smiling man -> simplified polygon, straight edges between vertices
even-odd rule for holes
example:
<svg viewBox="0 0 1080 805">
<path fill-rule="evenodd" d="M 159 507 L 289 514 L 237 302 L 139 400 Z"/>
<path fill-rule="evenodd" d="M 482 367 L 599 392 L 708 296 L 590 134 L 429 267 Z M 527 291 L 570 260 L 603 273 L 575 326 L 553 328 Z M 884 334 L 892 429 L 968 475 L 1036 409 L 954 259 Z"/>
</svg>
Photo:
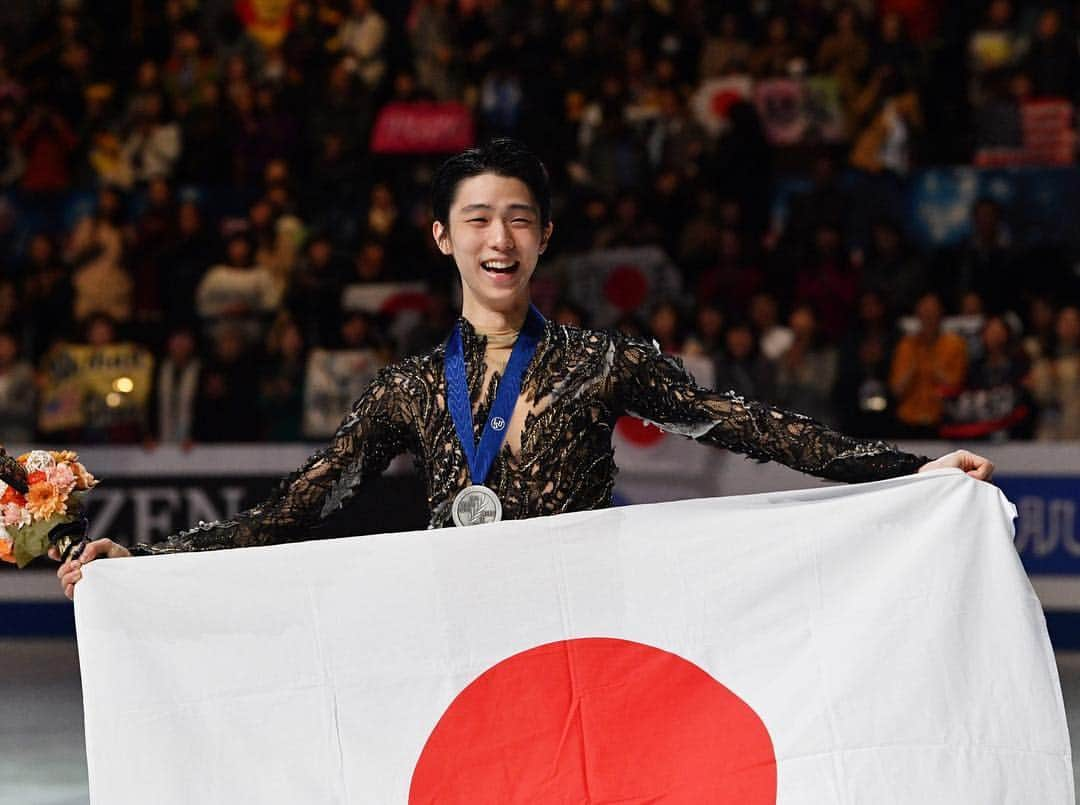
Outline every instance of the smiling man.
<svg viewBox="0 0 1080 805">
<path fill-rule="evenodd" d="M 62 564 L 58 574 L 68 596 L 81 578 L 81 566 L 97 557 L 228 548 L 306 539 L 312 526 L 346 504 L 366 481 L 381 473 L 397 453 L 413 452 L 425 476 L 432 528 L 610 507 L 616 470 L 611 441 L 613 425 L 624 413 L 650 421 L 669 431 L 764 460 L 773 460 L 824 478 L 850 482 L 876 480 L 934 468 L 957 467 L 982 480 L 990 478 L 992 463 L 972 453 L 957 451 L 932 462 L 883 442 L 852 439 L 800 414 L 696 386 L 680 364 L 647 341 L 547 322 L 530 303 L 529 281 L 553 233 L 547 173 L 541 162 L 520 142 L 503 138 L 446 160 L 433 181 L 434 238 L 442 253 L 452 258 L 462 282 L 463 313 L 445 344 L 422 356 L 405 359 L 382 370 L 348 414 L 331 442 L 281 483 L 269 499 L 229 520 L 197 526 L 157 545 L 127 549 L 104 538 L 88 545 L 79 559 Z"/>
</svg>

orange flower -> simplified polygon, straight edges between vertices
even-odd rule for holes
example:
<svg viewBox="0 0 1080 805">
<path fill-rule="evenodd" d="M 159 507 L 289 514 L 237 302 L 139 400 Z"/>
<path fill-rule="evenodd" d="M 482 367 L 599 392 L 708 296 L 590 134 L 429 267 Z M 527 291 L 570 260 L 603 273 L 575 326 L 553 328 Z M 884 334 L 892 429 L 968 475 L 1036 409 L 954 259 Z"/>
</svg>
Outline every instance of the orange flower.
<svg viewBox="0 0 1080 805">
<path fill-rule="evenodd" d="M 20 506 L 25 506 L 26 500 L 24 496 L 9 485 L 0 498 L 0 505 L 11 503 L 15 503 Z"/>
<path fill-rule="evenodd" d="M 77 459 L 77 455 L 74 451 L 67 450 L 61 451 L 51 451 L 51 454 L 54 460 L 58 465 L 62 463 L 74 463 Z"/>
<path fill-rule="evenodd" d="M 38 470 L 29 474 L 27 480 L 28 484 L 33 485 L 42 482 L 46 480 L 46 474 L 42 471 Z"/>
<path fill-rule="evenodd" d="M 27 497 L 26 507 L 36 520 L 45 520 L 55 515 L 65 514 L 66 508 L 66 501 L 55 486 L 45 481 L 31 484 Z"/>
<path fill-rule="evenodd" d="M 90 489 L 97 484 L 96 480 L 79 461 L 71 464 L 71 468 L 76 480 L 75 489 L 82 491 Z"/>
<path fill-rule="evenodd" d="M 14 541 L 9 538 L 2 538 L 0 541 L 0 561 L 12 563 L 17 563 L 14 554 Z"/>
</svg>

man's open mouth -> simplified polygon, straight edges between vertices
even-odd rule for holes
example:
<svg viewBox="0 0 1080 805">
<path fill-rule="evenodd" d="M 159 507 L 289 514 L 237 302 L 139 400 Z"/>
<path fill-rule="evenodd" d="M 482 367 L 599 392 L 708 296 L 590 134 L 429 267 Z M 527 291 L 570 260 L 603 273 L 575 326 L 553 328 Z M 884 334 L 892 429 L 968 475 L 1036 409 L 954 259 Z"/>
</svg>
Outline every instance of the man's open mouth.
<svg viewBox="0 0 1080 805">
<path fill-rule="evenodd" d="M 485 261 L 480 264 L 484 270 L 490 273 L 499 274 L 513 274 L 518 268 L 520 264 L 516 261 Z"/>
</svg>

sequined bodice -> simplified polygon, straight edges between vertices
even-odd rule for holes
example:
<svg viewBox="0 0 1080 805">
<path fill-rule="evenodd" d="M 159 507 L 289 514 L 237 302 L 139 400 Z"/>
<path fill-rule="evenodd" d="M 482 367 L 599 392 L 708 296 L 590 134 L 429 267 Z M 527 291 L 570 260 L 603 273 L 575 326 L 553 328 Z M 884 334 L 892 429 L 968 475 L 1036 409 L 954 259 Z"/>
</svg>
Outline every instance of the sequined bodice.
<svg viewBox="0 0 1080 805">
<path fill-rule="evenodd" d="M 518 408 L 519 452 L 505 443 L 485 483 L 499 494 L 505 520 L 610 506 L 616 471 L 611 440 L 616 419 L 628 414 L 657 424 L 663 429 L 763 460 L 774 460 L 820 477 L 849 482 L 881 479 L 913 472 L 928 459 L 905 453 L 883 442 L 852 439 L 799 414 L 696 386 L 677 359 L 661 354 L 651 343 L 611 333 L 586 330 L 549 323 L 524 377 Z M 473 482 L 446 403 L 443 347 L 421 356 L 403 360 L 382 370 L 350 412 L 327 447 L 313 454 L 303 467 L 282 481 L 269 499 L 229 520 L 202 525 L 136 552 L 153 553 L 238 547 L 304 539 L 311 527 L 345 505 L 365 482 L 385 470 L 393 456 L 410 451 L 425 481 L 432 528 L 452 525 L 450 509 L 455 494 Z M 485 385 L 485 340 L 462 318 L 461 323 L 467 375 L 477 437 L 491 407 L 500 378 L 496 372 Z"/>
</svg>

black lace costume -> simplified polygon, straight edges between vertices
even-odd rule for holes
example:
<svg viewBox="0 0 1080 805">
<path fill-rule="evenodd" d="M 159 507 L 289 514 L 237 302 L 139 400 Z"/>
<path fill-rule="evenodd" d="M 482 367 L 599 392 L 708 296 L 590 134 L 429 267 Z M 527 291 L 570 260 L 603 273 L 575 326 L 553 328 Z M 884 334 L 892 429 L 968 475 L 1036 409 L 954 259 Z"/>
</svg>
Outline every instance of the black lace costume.
<svg viewBox="0 0 1080 805">
<path fill-rule="evenodd" d="M 644 340 L 548 323 L 523 379 L 521 395 L 508 431 L 518 422 L 520 444 L 513 450 L 508 437 L 486 481 L 502 501 L 504 520 L 611 506 L 616 469 L 611 441 L 615 421 L 625 413 L 702 442 L 737 451 L 755 459 L 778 461 L 798 470 L 828 479 L 850 482 L 875 480 L 912 473 L 929 459 L 905 453 L 883 442 L 852 439 L 804 416 L 726 393 L 707 391 L 696 386 L 680 363 Z M 200 525 L 159 544 L 138 546 L 132 553 L 143 554 L 250 546 L 305 539 L 309 528 L 345 505 L 364 482 L 382 473 L 395 455 L 411 451 L 425 480 L 432 528 L 452 525 L 450 510 L 456 492 L 473 482 L 446 403 L 443 346 L 427 354 L 401 361 L 382 370 L 347 416 L 328 446 L 310 457 L 303 467 L 282 481 L 269 499 L 229 520 Z M 486 340 L 461 318 L 462 339 L 477 439 L 494 399 L 500 375 L 492 372 L 484 389 Z"/>
</svg>

